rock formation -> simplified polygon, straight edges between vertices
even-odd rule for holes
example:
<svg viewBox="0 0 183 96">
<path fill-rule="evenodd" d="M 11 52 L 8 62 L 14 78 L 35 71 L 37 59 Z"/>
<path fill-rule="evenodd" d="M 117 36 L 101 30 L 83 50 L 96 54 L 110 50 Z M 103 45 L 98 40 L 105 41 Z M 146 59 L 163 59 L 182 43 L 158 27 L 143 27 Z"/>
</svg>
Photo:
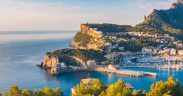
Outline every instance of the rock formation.
<svg viewBox="0 0 183 96">
<path fill-rule="evenodd" d="M 103 47 L 105 43 L 105 39 L 103 37 L 103 33 L 100 31 L 98 31 L 94 28 L 90 28 L 89 25 L 85 24 L 82 24 L 80 27 L 80 32 L 78 32 L 74 38 L 74 39 L 71 43 L 72 46 L 79 49 L 91 49 L 98 50 L 102 50 L 102 46 Z"/>
</svg>

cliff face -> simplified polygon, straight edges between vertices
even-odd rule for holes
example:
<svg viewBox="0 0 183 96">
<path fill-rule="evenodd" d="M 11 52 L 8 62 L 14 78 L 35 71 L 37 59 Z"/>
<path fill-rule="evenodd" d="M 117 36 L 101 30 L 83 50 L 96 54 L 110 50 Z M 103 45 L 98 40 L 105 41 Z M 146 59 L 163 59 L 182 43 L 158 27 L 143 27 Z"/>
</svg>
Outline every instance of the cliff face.
<svg viewBox="0 0 183 96">
<path fill-rule="evenodd" d="M 102 50 L 103 45 L 104 47 L 105 41 L 103 37 L 103 33 L 99 31 L 95 30 L 97 29 L 91 28 L 88 26 L 83 24 L 83 25 L 80 26 L 80 32 L 78 32 L 71 43 L 72 46 L 79 49 L 91 49 L 98 50 Z"/>
<path fill-rule="evenodd" d="M 44 66 L 46 68 L 52 68 L 56 67 L 56 64 L 60 63 L 58 62 L 58 58 L 54 56 L 45 55 L 45 56 L 42 63 L 43 65 L 41 66 Z"/>
<path fill-rule="evenodd" d="M 52 52 L 48 52 L 45 56 L 43 61 L 40 66 L 41 67 L 47 69 L 49 69 L 51 72 L 51 74 L 56 74 L 58 72 L 62 73 L 65 72 L 72 70 L 72 67 L 81 67 L 86 68 L 87 66 L 87 61 L 90 60 L 95 60 L 97 62 L 102 62 L 106 60 L 107 59 L 103 56 L 106 55 L 104 52 L 95 50 L 90 50 L 74 49 L 60 49 L 62 50 L 57 50 Z"/>
<path fill-rule="evenodd" d="M 71 56 L 63 54 L 51 55 L 46 54 L 43 60 L 42 65 L 44 68 L 50 68 L 48 69 L 56 68 L 58 64 L 63 63 L 64 63 L 68 66 L 84 66 L 85 64 L 81 59 L 76 57 L 77 56 Z"/>
</svg>

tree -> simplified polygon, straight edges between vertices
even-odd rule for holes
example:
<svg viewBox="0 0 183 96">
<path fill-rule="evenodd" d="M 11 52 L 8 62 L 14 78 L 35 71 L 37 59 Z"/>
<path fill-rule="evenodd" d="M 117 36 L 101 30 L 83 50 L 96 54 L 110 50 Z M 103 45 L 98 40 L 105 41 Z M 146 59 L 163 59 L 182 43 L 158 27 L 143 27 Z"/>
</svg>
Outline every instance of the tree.
<svg viewBox="0 0 183 96">
<path fill-rule="evenodd" d="M 52 96 L 53 92 L 52 89 L 48 88 L 50 87 L 45 87 L 43 91 L 46 96 Z"/>
<path fill-rule="evenodd" d="M 170 77 L 169 76 L 168 81 L 165 82 L 161 81 L 155 83 L 157 84 L 152 84 L 151 87 L 151 91 L 149 92 L 149 96 L 161 96 L 166 95 L 177 96 L 181 96 L 180 93 L 181 93 L 181 89 L 179 81 L 175 81 L 172 77 Z"/>
<path fill-rule="evenodd" d="M 9 92 L 9 96 L 21 96 L 21 91 L 17 85 L 13 85 L 12 87 L 11 85 Z"/>
<path fill-rule="evenodd" d="M 35 91 L 34 94 L 36 96 L 46 96 L 43 91 L 44 90 L 37 90 L 39 91 Z"/>
<path fill-rule="evenodd" d="M 59 89 L 61 88 L 56 88 L 54 89 L 53 90 L 53 96 L 63 96 L 63 92 Z"/>
<path fill-rule="evenodd" d="M 145 91 L 138 90 L 134 90 L 132 94 L 132 96 L 146 96 L 147 92 Z"/>
<path fill-rule="evenodd" d="M 106 92 L 106 96 L 131 96 L 131 90 L 127 88 L 124 82 L 120 79 L 114 84 L 112 84 L 107 88 Z"/>
<path fill-rule="evenodd" d="M 77 96 L 99 96 L 101 92 L 104 88 L 104 86 L 102 82 L 100 80 L 96 79 L 94 80 L 89 84 L 83 84 L 81 81 L 80 85 L 79 85 L 74 88 L 76 92 Z"/>
<path fill-rule="evenodd" d="M 5 90 L 1 95 L 0 93 L 0 96 L 8 96 L 8 94 Z"/>
<path fill-rule="evenodd" d="M 24 89 L 22 92 L 22 96 L 33 96 L 33 92 L 28 89 Z"/>
</svg>

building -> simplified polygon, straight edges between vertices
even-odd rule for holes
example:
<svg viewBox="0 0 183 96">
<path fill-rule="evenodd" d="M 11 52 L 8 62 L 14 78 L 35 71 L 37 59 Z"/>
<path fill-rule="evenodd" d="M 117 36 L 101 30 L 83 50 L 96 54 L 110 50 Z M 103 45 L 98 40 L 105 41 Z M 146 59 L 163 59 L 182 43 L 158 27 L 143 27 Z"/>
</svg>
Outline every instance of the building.
<svg viewBox="0 0 183 96">
<path fill-rule="evenodd" d="M 172 48 L 171 50 L 170 48 L 170 55 L 176 55 L 176 49 Z"/>
<path fill-rule="evenodd" d="M 108 65 L 108 69 L 110 70 L 114 70 L 115 72 L 116 68 L 114 65 Z"/>
<path fill-rule="evenodd" d="M 179 50 L 178 52 L 179 53 L 177 54 L 182 56 L 183 54 L 183 50 Z"/>
<path fill-rule="evenodd" d="M 57 68 L 67 68 L 66 64 L 63 62 L 57 64 Z"/>
<path fill-rule="evenodd" d="M 148 46 L 150 47 L 146 47 L 142 48 L 142 53 L 153 53 L 153 51 L 154 47 Z"/>
<path fill-rule="evenodd" d="M 95 60 L 88 60 L 87 62 L 87 66 L 91 68 L 93 68 L 97 66 L 97 65 Z"/>
</svg>

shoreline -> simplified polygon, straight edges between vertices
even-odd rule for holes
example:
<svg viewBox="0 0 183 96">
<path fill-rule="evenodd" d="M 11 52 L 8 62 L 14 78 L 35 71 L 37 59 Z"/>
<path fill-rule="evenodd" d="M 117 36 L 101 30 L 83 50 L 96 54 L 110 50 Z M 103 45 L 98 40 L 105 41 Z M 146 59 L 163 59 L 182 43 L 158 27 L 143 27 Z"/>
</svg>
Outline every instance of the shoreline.
<svg viewBox="0 0 183 96">
<path fill-rule="evenodd" d="M 156 77 L 157 75 L 157 73 L 150 72 L 140 71 L 136 71 L 124 70 L 116 69 L 115 67 L 107 68 L 109 67 L 98 66 L 94 68 L 82 68 L 82 67 L 77 69 L 73 69 L 73 68 L 58 70 L 57 72 L 52 72 L 52 69 L 50 68 L 45 68 L 44 66 L 38 65 L 37 66 L 43 69 L 47 70 L 53 75 L 60 75 L 66 73 L 77 72 L 81 71 L 88 72 L 96 72 L 109 74 L 113 74 L 126 76 L 133 77 L 138 77 L 151 76 Z"/>
</svg>

